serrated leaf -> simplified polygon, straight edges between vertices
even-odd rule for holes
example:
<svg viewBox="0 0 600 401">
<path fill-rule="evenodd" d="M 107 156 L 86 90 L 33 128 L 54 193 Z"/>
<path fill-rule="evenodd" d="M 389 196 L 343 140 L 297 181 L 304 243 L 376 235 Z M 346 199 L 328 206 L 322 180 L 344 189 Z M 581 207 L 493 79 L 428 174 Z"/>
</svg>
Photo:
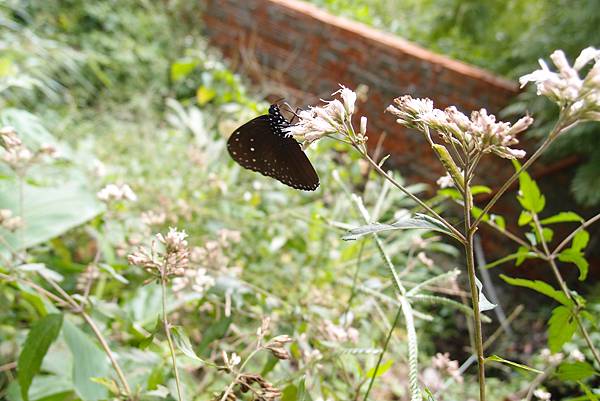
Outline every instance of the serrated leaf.
<svg viewBox="0 0 600 401">
<path fill-rule="evenodd" d="M 375 223 L 369 224 L 350 230 L 348 234 L 341 238 L 344 240 L 355 240 L 360 238 L 365 235 L 385 231 L 411 229 L 423 229 L 436 231 L 444 233 L 450 236 L 455 237 L 453 233 L 448 230 L 443 223 L 436 219 L 423 214 L 417 214 L 413 217 L 404 217 L 390 224 Z"/>
<path fill-rule="evenodd" d="M 18 377 L 22 398 L 26 401 L 28 400 L 28 392 L 34 377 L 39 371 L 43 360 L 50 346 L 55 340 L 60 332 L 62 326 L 63 318 L 63 314 L 48 314 L 33 325 L 28 334 L 20 354 L 17 365 Z"/>
<path fill-rule="evenodd" d="M 526 365 L 515 362 L 508 360 L 505 359 L 497 355 L 493 355 L 486 358 L 485 357 L 485 362 L 497 362 L 505 364 L 521 369 L 539 374 L 542 374 L 543 372 L 539 370 L 533 368 Z"/>
<path fill-rule="evenodd" d="M 558 255 L 559 261 L 571 263 L 575 264 L 579 270 L 580 273 L 578 279 L 581 281 L 585 280 L 587 276 L 589 268 L 589 263 L 581 252 L 576 251 L 571 248 L 564 250 Z"/>
<path fill-rule="evenodd" d="M 375 366 L 369 370 L 366 374 L 366 377 L 370 379 L 379 377 L 386 373 L 391 367 L 392 366 L 394 361 L 393 360 L 389 360 L 384 363 L 379 365 L 380 366 Z"/>
<path fill-rule="evenodd" d="M 598 372 L 589 363 L 582 361 L 575 362 L 564 362 L 557 368 L 556 374 L 561 381 L 575 381 L 584 380 L 594 375 L 598 375 Z"/>
<path fill-rule="evenodd" d="M 68 321 L 65 321 L 63 328 L 63 334 L 66 342 L 73 356 L 73 380 L 76 392 L 83 401 L 99 401 L 107 398 L 108 392 L 104 386 L 93 381 L 93 378 L 102 377 L 106 377 L 109 371 L 108 361 L 103 351 L 80 329 Z"/>
<path fill-rule="evenodd" d="M 561 212 L 553 216 L 540 220 L 541 225 L 569 222 L 582 222 L 585 220 L 580 216 L 573 212 Z"/>
<path fill-rule="evenodd" d="M 532 280 L 516 278 L 512 278 L 502 274 L 499 276 L 506 282 L 511 285 L 523 287 L 532 289 L 553 299 L 565 306 L 571 307 L 573 303 L 564 293 L 560 291 L 555 289 L 547 283 L 539 280 Z"/>
<path fill-rule="evenodd" d="M 517 198 L 522 207 L 527 210 L 534 213 L 540 213 L 545 208 L 545 197 L 541 193 L 537 184 L 526 171 L 524 171 L 519 174 L 519 193 Z"/>
<path fill-rule="evenodd" d="M 565 343 L 570 340 L 575 332 L 577 326 L 570 309 L 564 306 L 558 306 L 552 311 L 552 315 L 548 323 L 548 346 L 553 353 L 559 352 L 564 344 Z"/>
</svg>

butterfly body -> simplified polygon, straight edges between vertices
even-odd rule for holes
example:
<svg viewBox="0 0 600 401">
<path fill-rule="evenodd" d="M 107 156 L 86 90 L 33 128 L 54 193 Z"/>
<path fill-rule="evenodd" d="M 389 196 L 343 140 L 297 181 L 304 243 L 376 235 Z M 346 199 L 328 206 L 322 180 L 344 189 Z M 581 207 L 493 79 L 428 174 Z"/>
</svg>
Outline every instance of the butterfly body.
<svg viewBox="0 0 600 401">
<path fill-rule="evenodd" d="M 298 143 L 286 130 L 291 124 L 281 113 L 278 106 L 274 104 L 270 106 L 268 114 L 259 116 L 251 120 L 234 131 L 227 143 L 227 148 L 231 157 L 243 167 L 273 178 L 293 188 L 308 191 L 314 191 L 319 185 L 319 178 L 314 168 Z"/>
</svg>

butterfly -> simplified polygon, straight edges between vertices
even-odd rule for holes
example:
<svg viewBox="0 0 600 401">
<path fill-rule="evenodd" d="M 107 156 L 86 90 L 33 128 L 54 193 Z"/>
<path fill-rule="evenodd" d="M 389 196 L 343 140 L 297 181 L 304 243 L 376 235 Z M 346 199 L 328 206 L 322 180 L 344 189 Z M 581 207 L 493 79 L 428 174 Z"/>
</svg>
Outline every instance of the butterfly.
<svg viewBox="0 0 600 401">
<path fill-rule="evenodd" d="M 271 104 L 267 114 L 256 117 L 235 130 L 228 140 L 227 148 L 231 158 L 243 167 L 276 179 L 284 184 L 299 190 L 314 191 L 319 185 L 319 178 L 313 166 L 298 143 L 286 130 L 292 124 L 282 114 L 277 104 Z"/>
</svg>

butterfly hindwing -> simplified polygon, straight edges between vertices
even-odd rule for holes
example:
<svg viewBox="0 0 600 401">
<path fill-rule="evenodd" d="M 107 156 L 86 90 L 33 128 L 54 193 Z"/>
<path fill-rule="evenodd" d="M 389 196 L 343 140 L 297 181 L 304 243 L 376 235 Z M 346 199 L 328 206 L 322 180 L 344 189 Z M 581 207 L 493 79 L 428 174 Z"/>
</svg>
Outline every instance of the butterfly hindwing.
<svg viewBox="0 0 600 401">
<path fill-rule="evenodd" d="M 227 147 L 232 158 L 243 167 L 276 179 L 283 183 L 296 189 L 315 191 L 319 184 L 319 178 L 314 168 L 300 146 L 293 138 L 286 135 L 284 130 L 290 124 L 279 112 L 277 106 L 272 106 L 268 114 L 257 117 L 243 125 L 234 132 L 228 140 Z"/>
</svg>

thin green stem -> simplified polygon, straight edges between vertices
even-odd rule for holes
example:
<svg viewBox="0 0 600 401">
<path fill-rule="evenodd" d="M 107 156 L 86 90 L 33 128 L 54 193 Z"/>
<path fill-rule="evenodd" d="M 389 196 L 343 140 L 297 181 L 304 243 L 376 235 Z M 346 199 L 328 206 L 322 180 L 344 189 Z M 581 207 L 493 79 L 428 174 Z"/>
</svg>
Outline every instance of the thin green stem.
<svg viewBox="0 0 600 401">
<path fill-rule="evenodd" d="M 397 324 L 402 313 L 402 308 L 399 307 L 391 327 L 386 338 L 382 351 L 379 356 L 376 366 L 363 399 L 363 401 L 368 401 L 368 396 L 371 390 L 384 355 L 387 349 L 394 330 Z"/>
<path fill-rule="evenodd" d="M 561 242 L 552 252 L 550 256 L 553 258 L 560 253 L 563 248 L 567 245 L 578 232 L 582 230 L 591 225 L 600 219 L 600 213 L 599 213 L 584 222 Z"/>
<path fill-rule="evenodd" d="M 386 172 L 373 160 L 371 158 L 366 151 L 355 145 L 355 148 L 360 152 L 364 159 L 368 161 L 375 170 L 395 186 L 424 209 L 431 215 L 437 219 L 449 229 L 452 233 L 460 242 L 464 243 L 465 237 L 455 227 L 442 217 L 423 201 L 409 191 Z"/>
<path fill-rule="evenodd" d="M 478 377 L 480 392 L 480 401 L 485 401 L 486 397 L 485 392 L 485 360 L 483 346 L 481 319 L 479 305 L 479 294 L 476 282 L 476 277 L 474 255 L 474 246 L 473 242 L 474 232 L 470 229 L 471 225 L 471 214 L 470 199 L 471 195 L 470 188 L 466 175 L 467 168 L 465 168 L 465 184 L 464 207 L 465 233 L 466 237 L 465 246 L 465 251 L 468 275 L 471 294 L 474 323 L 475 345 L 477 355 L 478 367 Z"/>
<path fill-rule="evenodd" d="M 161 278 L 162 300 L 162 305 L 163 323 L 168 343 L 174 371 L 178 396 L 178 401 L 183 401 L 180 381 L 179 374 L 177 367 L 175 351 L 171 335 L 170 325 L 168 319 L 166 304 L 166 278 L 163 273 Z"/>
</svg>

